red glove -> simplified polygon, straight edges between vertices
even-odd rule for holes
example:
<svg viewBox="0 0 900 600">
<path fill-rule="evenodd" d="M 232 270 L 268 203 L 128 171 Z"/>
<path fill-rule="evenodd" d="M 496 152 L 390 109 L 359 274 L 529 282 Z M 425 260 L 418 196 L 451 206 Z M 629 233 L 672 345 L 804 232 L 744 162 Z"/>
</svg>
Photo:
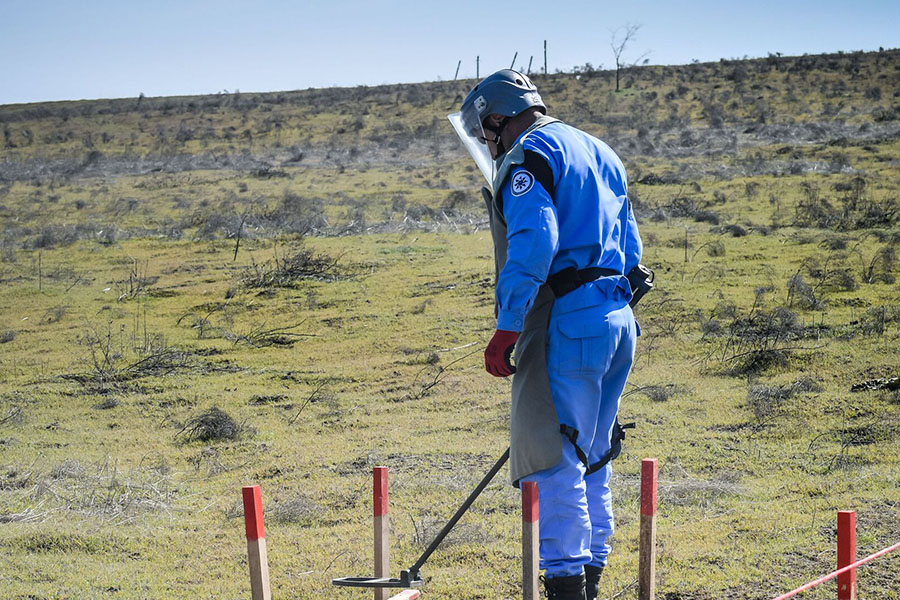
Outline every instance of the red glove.
<svg viewBox="0 0 900 600">
<path fill-rule="evenodd" d="M 485 365 L 487 372 L 496 377 L 505 377 L 516 372 L 516 368 L 510 363 L 510 358 L 516 343 L 519 333 L 514 331 L 496 330 L 484 353 L 485 359 Z"/>
</svg>

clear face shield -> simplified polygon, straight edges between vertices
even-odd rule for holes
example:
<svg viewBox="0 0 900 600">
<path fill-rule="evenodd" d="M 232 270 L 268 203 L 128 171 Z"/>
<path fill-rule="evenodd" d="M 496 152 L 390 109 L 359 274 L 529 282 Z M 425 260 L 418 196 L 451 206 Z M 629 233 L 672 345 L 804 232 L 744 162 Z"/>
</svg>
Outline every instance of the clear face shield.
<svg viewBox="0 0 900 600">
<path fill-rule="evenodd" d="M 485 137 L 482 125 L 476 110 L 472 107 L 464 112 L 457 112 L 447 116 L 457 134 L 488 183 L 488 188 L 492 189 L 495 172 L 495 163 L 485 142 Z"/>
</svg>

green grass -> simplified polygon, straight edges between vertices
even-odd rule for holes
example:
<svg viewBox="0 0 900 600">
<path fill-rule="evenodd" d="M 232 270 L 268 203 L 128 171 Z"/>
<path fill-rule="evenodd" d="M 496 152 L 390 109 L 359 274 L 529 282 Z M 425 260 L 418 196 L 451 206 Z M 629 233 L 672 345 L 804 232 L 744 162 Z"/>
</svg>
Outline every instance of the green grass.
<svg viewBox="0 0 900 600">
<path fill-rule="evenodd" d="M 15 147 L 2 148 L 0 287 L 0 598 L 248 598 L 240 487 L 262 485 L 273 592 L 277 597 L 362 597 L 362 592 L 332 588 L 331 577 L 371 573 L 370 468 L 383 463 L 391 470 L 392 568 L 407 568 L 508 444 L 509 383 L 484 374 L 481 352 L 493 331 L 493 259 L 475 171 L 441 120 L 471 81 L 252 96 L 104 101 L 0 108 Z M 578 79 L 564 73 L 537 81 L 555 113 L 611 141 L 627 163 L 645 244 L 644 262 L 656 270 L 656 288 L 636 311 L 644 333 L 622 408 L 622 421 L 637 421 L 614 468 L 615 549 L 600 597 L 636 598 L 640 458 L 657 457 L 660 465 L 659 592 L 665 599 L 771 598 L 834 568 L 836 509 L 857 509 L 860 557 L 898 541 L 900 396 L 891 390 L 850 392 L 855 383 L 899 374 L 898 265 L 884 258 L 897 244 L 896 221 L 858 223 L 872 207 L 890 208 L 898 198 L 896 118 L 883 118 L 896 104 L 896 51 L 638 69 L 626 76 L 627 93 L 610 93 L 608 72 Z M 519 497 L 503 472 L 424 567 L 426 598 L 516 598 L 520 593 Z M 279 286 L 248 287 L 248 278 L 302 251 L 338 259 L 335 271 Z M 894 579 L 897 557 L 886 557 L 859 570 L 861 598 L 900 598 Z M 241 428 L 236 439 L 200 441 L 184 433 L 212 406 L 225 411 Z M 178 167 L 177 156 L 250 156 L 240 165 Z M 92 149 L 102 152 L 97 170 L 67 172 L 53 160 L 84 161 Z M 809 221 L 812 201 L 821 202 L 833 224 L 822 228 Z M 129 155 L 170 162 L 159 169 L 123 165 Z M 182 121 L 196 132 L 209 125 L 215 135 L 175 138 Z M 828 584 L 807 597 L 832 597 Z M 798 273 L 809 288 L 788 285 Z"/>
</svg>

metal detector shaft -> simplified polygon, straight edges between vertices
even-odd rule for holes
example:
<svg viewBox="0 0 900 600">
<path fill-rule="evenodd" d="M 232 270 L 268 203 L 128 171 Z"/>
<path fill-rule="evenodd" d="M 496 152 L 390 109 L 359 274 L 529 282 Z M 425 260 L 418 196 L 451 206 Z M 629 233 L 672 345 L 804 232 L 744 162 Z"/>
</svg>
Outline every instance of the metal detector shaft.
<svg viewBox="0 0 900 600">
<path fill-rule="evenodd" d="M 452 517 L 419 558 L 413 566 L 409 568 L 407 572 L 409 577 L 413 579 L 419 579 L 419 571 L 424 564 L 433 552 L 442 542 L 458 521 L 506 462 L 509 459 L 510 451 L 508 447 L 505 452 L 498 460 Z"/>
</svg>

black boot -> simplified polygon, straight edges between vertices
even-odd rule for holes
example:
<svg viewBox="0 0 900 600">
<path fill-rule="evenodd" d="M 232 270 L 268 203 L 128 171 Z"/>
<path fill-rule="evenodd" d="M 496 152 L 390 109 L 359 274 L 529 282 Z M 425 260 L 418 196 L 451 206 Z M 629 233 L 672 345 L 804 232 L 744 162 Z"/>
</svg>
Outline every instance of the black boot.
<svg viewBox="0 0 900 600">
<path fill-rule="evenodd" d="M 548 578 L 543 578 L 545 589 L 549 600 L 584 600 L 585 596 L 585 577 L 583 573 L 578 575 Z"/>
<path fill-rule="evenodd" d="M 599 567 L 591 565 L 585 565 L 586 589 L 586 600 L 596 600 L 599 593 L 599 581 L 603 571 L 603 567 Z"/>
</svg>

